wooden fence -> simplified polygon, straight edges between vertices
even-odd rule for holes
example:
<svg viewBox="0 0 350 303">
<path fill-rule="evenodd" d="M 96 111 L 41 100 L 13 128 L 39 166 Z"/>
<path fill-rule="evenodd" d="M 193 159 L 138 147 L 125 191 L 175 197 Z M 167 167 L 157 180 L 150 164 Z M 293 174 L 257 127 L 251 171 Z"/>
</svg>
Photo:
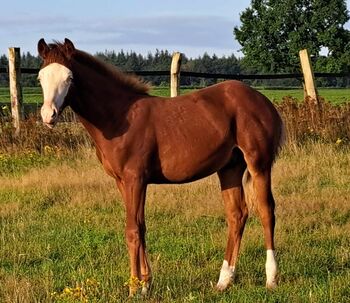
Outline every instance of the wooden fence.
<svg viewBox="0 0 350 303">
<path fill-rule="evenodd" d="M 170 70 L 164 71 L 139 71 L 125 72 L 128 73 L 132 73 L 141 76 L 170 76 L 170 85 L 171 97 L 175 97 L 179 94 L 180 84 L 180 76 L 189 77 L 197 77 L 211 79 L 220 79 L 224 80 L 233 79 L 237 80 L 260 79 L 281 79 L 296 78 L 304 81 L 303 82 L 305 95 L 311 98 L 318 104 L 317 90 L 314 81 L 314 77 L 349 77 L 349 73 L 314 73 L 307 50 L 301 50 L 299 54 L 302 69 L 302 73 L 284 74 L 270 74 L 258 75 L 254 74 L 250 75 L 236 74 L 225 74 L 203 73 L 185 71 L 181 71 L 181 53 L 177 52 L 173 54 Z M 10 82 L 11 109 L 13 124 L 17 133 L 20 131 L 20 122 L 23 117 L 23 104 L 22 97 L 21 74 L 38 74 L 39 69 L 31 68 L 21 68 L 20 57 L 20 48 L 9 48 L 9 68 L 0 68 L 0 73 L 8 73 Z"/>
</svg>

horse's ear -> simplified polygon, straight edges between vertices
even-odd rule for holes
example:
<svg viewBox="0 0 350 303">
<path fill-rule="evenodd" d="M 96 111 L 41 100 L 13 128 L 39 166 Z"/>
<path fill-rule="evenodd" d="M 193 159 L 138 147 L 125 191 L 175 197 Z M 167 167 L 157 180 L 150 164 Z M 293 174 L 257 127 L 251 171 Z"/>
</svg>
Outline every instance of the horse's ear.
<svg viewBox="0 0 350 303">
<path fill-rule="evenodd" d="M 67 38 L 65 38 L 64 45 L 68 55 L 70 56 L 75 50 L 75 47 L 72 41 L 71 41 Z"/>
<path fill-rule="evenodd" d="M 46 56 L 50 49 L 49 46 L 48 46 L 43 38 L 41 38 L 38 43 L 37 49 L 38 49 L 39 56 L 43 59 L 45 59 Z"/>
</svg>

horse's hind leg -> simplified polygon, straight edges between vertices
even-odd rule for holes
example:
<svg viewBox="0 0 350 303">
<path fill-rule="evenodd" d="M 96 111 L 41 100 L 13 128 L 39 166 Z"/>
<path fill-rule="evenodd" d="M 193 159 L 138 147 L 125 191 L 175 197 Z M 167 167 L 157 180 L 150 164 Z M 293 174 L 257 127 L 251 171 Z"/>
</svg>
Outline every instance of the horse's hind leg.
<svg viewBox="0 0 350 303">
<path fill-rule="evenodd" d="M 274 238 L 275 216 L 274 212 L 275 206 L 275 202 L 272 194 L 271 187 L 271 165 L 267 166 L 265 169 L 257 168 L 257 166 L 251 166 L 248 161 L 248 169 L 251 175 L 253 184 L 256 194 L 256 198 L 258 206 L 258 209 L 264 231 L 265 244 L 267 252 L 266 265 L 266 287 L 271 289 L 277 287 L 277 264 L 275 259 L 274 244 Z"/>
<path fill-rule="evenodd" d="M 241 151 L 235 149 L 233 156 L 232 161 L 226 166 L 218 172 L 218 174 L 220 181 L 226 216 L 228 227 L 228 238 L 224 261 L 220 273 L 219 280 L 216 287 L 221 291 L 225 289 L 233 282 L 236 263 L 238 257 L 241 240 L 243 233 L 246 220 L 248 216 L 248 211 L 244 196 L 242 181 L 243 174 L 246 167 Z"/>
</svg>

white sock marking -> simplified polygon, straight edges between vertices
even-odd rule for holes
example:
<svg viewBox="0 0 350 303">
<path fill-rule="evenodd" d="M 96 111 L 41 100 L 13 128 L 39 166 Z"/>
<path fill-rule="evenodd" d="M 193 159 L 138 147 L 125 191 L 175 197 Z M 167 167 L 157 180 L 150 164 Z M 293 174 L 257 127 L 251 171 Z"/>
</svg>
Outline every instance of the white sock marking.
<svg viewBox="0 0 350 303">
<path fill-rule="evenodd" d="M 229 284 L 233 282 L 234 272 L 235 269 L 234 266 L 230 266 L 228 263 L 228 261 L 224 260 L 223 263 L 220 273 L 219 280 L 217 284 L 217 288 L 220 290 L 224 290 Z"/>
<path fill-rule="evenodd" d="M 267 250 L 266 265 L 266 286 L 269 288 L 275 288 L 277 285 L 276 274 L 277 276 L 277 264 L 275 258 L 275 251 L 270 249 L 271 250 Z"/>
</svg>

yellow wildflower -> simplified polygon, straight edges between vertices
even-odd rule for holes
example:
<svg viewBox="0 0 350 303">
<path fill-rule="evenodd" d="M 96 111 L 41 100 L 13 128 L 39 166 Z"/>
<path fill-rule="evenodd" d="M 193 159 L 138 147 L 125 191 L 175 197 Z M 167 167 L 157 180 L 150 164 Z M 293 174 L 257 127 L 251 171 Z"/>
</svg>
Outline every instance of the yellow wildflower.
<svg viewBox="0 0 350 303">
<path fill-rule="evenodd" d="M 138 277 L 132 276 L 129 280 L 124 283 L 124 286 L 128 286 L 132 288 L 144 287 L 145 285 L 145 281 L 142 281 L 137 278 Z"/>
</svg>

